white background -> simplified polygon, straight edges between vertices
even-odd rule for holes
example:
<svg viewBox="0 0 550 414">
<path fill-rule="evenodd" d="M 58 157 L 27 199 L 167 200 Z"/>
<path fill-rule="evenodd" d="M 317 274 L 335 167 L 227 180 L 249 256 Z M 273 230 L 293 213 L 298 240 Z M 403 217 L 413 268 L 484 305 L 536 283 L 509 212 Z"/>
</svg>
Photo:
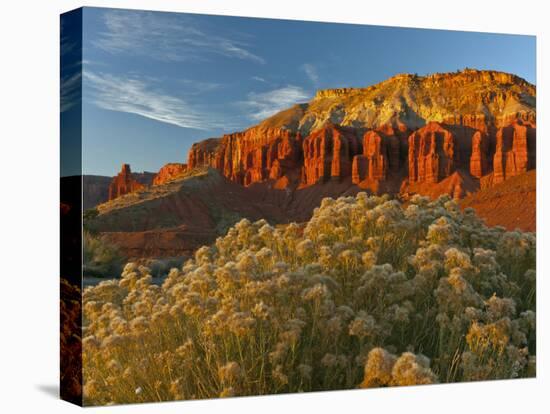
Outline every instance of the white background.
<svg viewBox="0 0 550 414">
<path fill-rule="evenodd" d="M 91 1 L 47 0 L 37 1 L 9 0 L 3 2 L 0 14 L 0 181 L 0 413 L 28 412 L 53 413 L 73 412 L 79 408 L 58 400 L 58 249 L 59 99 L 59 14 L 82 5 L 120 7 L 325 21 L 362 23 L 431 28 L 502 32 L 537 35 L 538 219 L 538 374 L 537 379 L 513 381 L 319 393 L 313 394 L 125 406 L 102 408 L 102 412 L 213 412 L 219 409 L 225 413 L 263 412 L 267 413 L 296 412 L 396 412 L 400 411 L 430 413 L 524 413 L 549 412 L 550 401 L 548 312 L 550 299 L 548 284 L 549 268 L 549 167 L 548 123 L 549 107 L 549 10 L 545 10 L 546 0 L 501 1 L 422 1 L 418 0 L 384 1 L 229 0 L 147 0 Z"/>
</svg>

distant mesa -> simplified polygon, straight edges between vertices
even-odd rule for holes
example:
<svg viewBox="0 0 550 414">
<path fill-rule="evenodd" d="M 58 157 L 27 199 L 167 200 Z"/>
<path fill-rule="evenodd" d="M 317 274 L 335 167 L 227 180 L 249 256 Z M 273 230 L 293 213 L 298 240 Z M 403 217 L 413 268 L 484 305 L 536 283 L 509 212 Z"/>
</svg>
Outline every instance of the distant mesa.
<svg viewBox="0 0 550 414">
<path fill-rule="evenodd" d="M 113 178 L 108 176 L 88 175 L 84 175 L 82 178 L 83 200 L 83 210 L 87 210 L 107 201 L 109 196 L 109 188 Z"/>
</svg>

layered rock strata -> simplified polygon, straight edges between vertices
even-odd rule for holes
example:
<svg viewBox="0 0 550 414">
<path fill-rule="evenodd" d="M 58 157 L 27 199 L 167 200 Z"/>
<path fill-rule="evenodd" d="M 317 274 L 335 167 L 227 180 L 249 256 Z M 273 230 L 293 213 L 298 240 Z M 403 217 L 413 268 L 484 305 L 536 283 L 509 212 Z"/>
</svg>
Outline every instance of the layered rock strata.
<svg viewBox="0 0 550 414">
<path fill-rule="evenodd" d="M 445 128 L 440 123 L 432 122 L 424 127 L 419 129 L 410 135 L 408 144 L 409 182 L 413 183 L 415 182 L 438 183 L 443 179 L 450 176 L 456 169 L 459 161 L 459 155 L 458 146 L 455 137 L 452 132 Z"/>
</svg>

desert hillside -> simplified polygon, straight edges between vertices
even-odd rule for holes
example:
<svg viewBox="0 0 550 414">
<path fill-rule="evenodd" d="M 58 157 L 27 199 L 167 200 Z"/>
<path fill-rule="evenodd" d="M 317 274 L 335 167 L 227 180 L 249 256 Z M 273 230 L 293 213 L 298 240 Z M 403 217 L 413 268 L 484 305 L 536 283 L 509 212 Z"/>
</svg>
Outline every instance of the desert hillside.
<svg viewBox="0 0 550 414">
<path fill-rule="evenodd" d="M 478 216 L 482 217 L 489 226 L 493 226 L 500 225 L 511 231 L 518 229 L 525 231 L 536 232 L 536 176 L 535 169 L 524 174 L 519 175 L 508 180 L 493 187 L 481 190 L 464 198 L 460 203 L 463 208 L 471 207 L 475 210 Z"/>
</svg>

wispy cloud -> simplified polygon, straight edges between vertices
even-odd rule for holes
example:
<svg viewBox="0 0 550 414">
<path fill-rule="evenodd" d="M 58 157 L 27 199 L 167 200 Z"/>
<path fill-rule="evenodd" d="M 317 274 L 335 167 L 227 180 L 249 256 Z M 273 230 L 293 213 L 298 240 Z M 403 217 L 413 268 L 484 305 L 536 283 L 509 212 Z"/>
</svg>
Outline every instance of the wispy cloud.
<svg viewBox="0 0 550 414">
<path fill-rule="evenodd" d="M 186 89 L 186 95 L 199 95 L 210 92 L 218 90 L 224 88 L 224 84 L 216 82 L 212 82 L 198 81 L 194 79 L 177 79 L 178 83 L 182 84 Z"/>
<path fill-rule="evenodd" d="M 81 50 L 81 43 L 79 42 L 75 32 L 76 32 L 76 28 L 71 25 L 72 20 L 68 18 L 61 18 L 60 21 L 60 52 L 62 58 L 75 52 Z"/>
<path fill-rule="evenodd" d="M 115 76 L 110 74 L 96 73 L 84 70 L 84 78 L 85 86 L 90 88 L 90 93 L 91 102 L 101 108 L 108 110 L 136 114 L 151 119 L 185 128 L 191 128 L 204 130 L 227 127 L 226 123 L 219 119 L 216 114 L 200 110 L 179 97 L 167 94 L 153 87 L 144 78 Z"/>
<path fill-rule="evenodd" d="M 258 76 L 253 76 L 252 79 L 253 80 L 264 83 L 268 81 L 262 77 Z"/>
<path fill-rule="evenodd" d="M 249 109 L 249 118 L 256 120 L 261 120 L 289 107 L 290 106 L 297 103 L 302 102 L 310 98 L 310 95 L 300 87 L 291 85 L 287 85 L 287 86 L 266 92 L 260 93 L 248 93 L 248 99 L 241 104 Z"/>
<path fill-rule="evenodd" d="M 93 43 L 98 47 L 108 52 L 115 54 L 140 55 L 164 61 L 172 61 L 209 60 L 209 56 L 215 55 L 246 60 L 260 64 L 266 63 L 264 59 L 251 51 L 251 46 L 244 41 L 208 32 L 204 29 L 199 28 L 197 22 L 190 17 L 184 16 L 175 17 L 165 14 L 140 11 L 126 11 L 115 10 L 105 12 L 103 16 L 106 30 L 100 33 L 97 39 Z"/>
<path fill-rule="evenodd" d="M 81 79 L 82 63 L 79 45 L 74 36 L 71 36 L 70 30 L 65 19 L 61 19 L 60 36 L 61 65 L 60 84 L 60 111 L 63 112 L 67 111 L 76 105 L 79 101 L 81 97 Z"/>
<path fill-rule="evenodd" d="M 60 108 L 61 112 L 67 111 L 76 105 L 80 101 L 81 95 L 81 71 L 77 71 L 76 73 L 62 77 L 61 82 Z"/>
<path fill-rule="evenodd" d="M 304 63 L 306 64 L 301 65 L 301 69 L 305 72 L 306 75 L 314 85 L 317 85 L 319 81 L 319 76 L 316 67 L 312 64 L 308 63 Z"/>
</svg>

